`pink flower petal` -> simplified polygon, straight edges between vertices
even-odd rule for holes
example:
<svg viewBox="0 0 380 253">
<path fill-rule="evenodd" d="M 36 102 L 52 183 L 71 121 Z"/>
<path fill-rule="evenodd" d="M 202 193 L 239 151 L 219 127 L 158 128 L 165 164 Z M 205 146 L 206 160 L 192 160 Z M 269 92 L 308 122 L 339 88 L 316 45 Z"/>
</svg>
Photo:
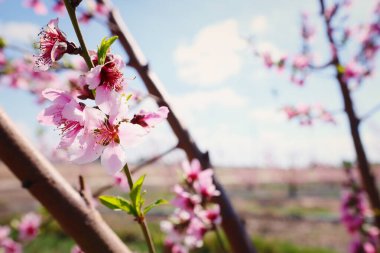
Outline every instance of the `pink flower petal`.
<svg viewBox="0 0 380 253">
<path fill-rule="evenodd" d="M 76 148 L 78 149 L 73 149 L 73 154 L 71 155 L 70 160 L 76 163 L 81 164 L 89 163 L 94 161 L 99 158 L 103 151 L 105 147 L 97 143 L 96 142 L 95 138 L 91 136 L 88 135 L 90 134 L 84 134 L 80 139 L 80 146 Z"/>
<path fill-rule="evenodd" d="M 140 125 L 128 123 L 122 123 L 119 127 L 119 133 L 120 143 L 125 147 L 134 145 L 139 141 L 141 137 L 147 134 L 147 131 L 142 127 Z"/>
<path fill-rule="evenodd" d="M 105 148 L 101 157 L 101 163 L 103 167 L 107 169 L 110 174 L 113 175 L 117 172 L 121 170 L 126 162 L 126 158 L 125 153 L 122 147 L 118 144 L 112 143 Z"/>
<path fill-rule="evenodd" d="M 113 95 L 114 91 L 108 89 L 107 87 L 103 86 L 99 86 L 96 90 L 96 95 L 95 100 L 96 104 L 105 114 L 109 114 L 114 103 L 115 96 Z"/>
<path fill-rule="evenodd" d="M 86 79 L 85 77 L 86 82 L 89 86 L 89 89 L 95 89 L 99 86 L 100 82 L 100 74 L 102 66 L 103 65 L 99 65 L 93 68 L 86 74 Z"/>
<path fill-rule="evenodd" d="M 52 62 L 54 62 L 60 59 L 65 53 L 67 49 L 67 43 L 63 42 L 61 42 L 57 41 L 54 45 L 51 52 L 51 58 Z"/>
</svg>

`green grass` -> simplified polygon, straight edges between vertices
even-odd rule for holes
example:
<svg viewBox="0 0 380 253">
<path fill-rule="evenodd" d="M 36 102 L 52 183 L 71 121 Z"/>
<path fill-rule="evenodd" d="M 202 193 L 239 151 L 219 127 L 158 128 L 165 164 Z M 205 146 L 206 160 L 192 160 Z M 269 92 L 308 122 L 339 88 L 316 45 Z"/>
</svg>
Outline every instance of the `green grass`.
<svg viewBox="0 0 380 253">
<path fill-rule="evenodd" d="M 291 243 L 285 241 L 271 240 L 258 237 L 256 237 L 253 241 L 259 253 L 336 253 L 336 251 L 331 250 L 322 248 L 306 247 L 298 246 Z"/>
<path fill-rule="evenodd" d="M 71 248 L 74 244 L 74 242 L 63 234 L 58 232 L 51 232 L 39 236 L 25 248 L 25 253 L 52 253 L 50 252 L 59 253 L 69 253 Z M 331 250 L 320 248 L 303 247 L 301 246 L 295 245 L 289 242 L 269 239 L 265 239 L 260 237 L 255 237 L 253 241 L 257 249 L 258 253 L 337 253 Z M 214 234 L 210 233 L 205 237 L 205 244 L 203 248 L 195 250 L 191 253 L 218 253 L 223 252 Z M 136 236 L 130 236 L 126 235 L 121 238 L 124 238 L 129 248 L 133 251 L 142 253 L 147 252 L 147 249 L 145 243 L 139 239 L 138 240 L 130 241 Z M 156 245 L 159 253 L 162 252 L 162 240 L 159 239 Z M 226 242 L 224 242 L 225 246 Z"/>
</svg>

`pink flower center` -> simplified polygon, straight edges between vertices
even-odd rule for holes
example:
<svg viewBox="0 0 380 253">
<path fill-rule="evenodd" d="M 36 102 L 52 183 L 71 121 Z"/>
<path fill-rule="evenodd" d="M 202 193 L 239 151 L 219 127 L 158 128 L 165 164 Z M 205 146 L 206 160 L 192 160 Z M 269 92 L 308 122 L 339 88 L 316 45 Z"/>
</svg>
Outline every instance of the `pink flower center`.
<svg viewBox="0 0 380 253">
<path fill-rule="evenodd" d="M 35 235 L 37 231 L 36 227 L 35 227 L 31 225 L 27 227 L 25 231 L 28 236 L 33 236 Z"/>
<path fill-rule="evenodd" d="M 145 116 L 144 115 L 136 114 L 131 121 L 132 124 L 137 124 L 143 127 L 148 127 L 148 125 L 145 120 Z"/>
<path fill-rule="evenodd" d="M 101 126 L 100 128 L 94 130 L 95 135 L 98 143 L 104 146 L 106 146 L 112 142 L 119 143 L 120 143 L 120 140 L 118 134 L 118 126 L 111 125 L 108 121 L 109 120 L 105 120 Z"/>
<path fill-rule="evenodd" d="M 60 129 L 63 136 L 65 136 L 69 137 L 77 133 L 83 128 L 80 124 L 79 122 L 75 121 L 65 120 L 62 124 Z"/>
<path fill-rule="evenodd" d="M 101 85 L 104 85 L 110 89 L 114 90 L 118 92 L 122 89 L 123 75 L 116 66 L 114 62 L 109 62 L 102 67 L 100 74 L 101 81 Z"/>
<path fill-rule="evenodd" d="M 193 182 L 198 179 L 198 173 L 194 172 L 192 172 L 188 174 L 188 180 L 189 182 Z"/>
<path fill-rule="evenodd" d="M 211 221 L 213 222 L 214 221 L 218 218 L 219 215 L 217 215 L 219 214 L 213 211 L 211 211 L 207 213 L 207 218 Z"/>
</svg>

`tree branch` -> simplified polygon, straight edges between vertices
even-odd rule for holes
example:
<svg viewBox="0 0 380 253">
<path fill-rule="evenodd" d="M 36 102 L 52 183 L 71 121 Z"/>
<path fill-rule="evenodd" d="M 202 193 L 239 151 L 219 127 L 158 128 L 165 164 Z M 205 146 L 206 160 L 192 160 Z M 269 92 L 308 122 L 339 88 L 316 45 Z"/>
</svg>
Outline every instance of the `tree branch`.
<svg viewBox="0 0 380 253">
<path fill-rule="evenodd" d="M 82 200 L 80 196 L 40 153 L 39 153 L 16 131 L 16 127 L 0 108 L 0 158 L 10 170 L 21 182 L 23 187 L 27 189 L 49 212 L 58 222 L 64 231 L 74 239 L 85 252 L 120 253 L 129 253 L 131 252 L 108 226 L 103 220 L 97 211 L 89 209 Z"/>
</svg>

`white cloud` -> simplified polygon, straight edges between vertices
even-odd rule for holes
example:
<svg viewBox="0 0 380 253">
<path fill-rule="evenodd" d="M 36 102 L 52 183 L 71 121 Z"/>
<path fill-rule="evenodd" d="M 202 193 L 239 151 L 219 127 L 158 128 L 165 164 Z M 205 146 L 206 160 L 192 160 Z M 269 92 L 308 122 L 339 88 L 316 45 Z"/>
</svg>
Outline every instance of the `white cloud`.
<svg viewBox="0 0 380 253">
<path fill-rule="evenodd" d="M 239 72 L 241 68 L 242 62 L 241 58 L 238 53 L 245 47 L 245 41 L 239 36 L 238 29 L 238 24 L 236 20 L 231 19 L 208 26 L 199 31 L 191 44 L 182 44 L 174 51 L 174 58 L 178 65 L 178 74 L 181 79 L 191 84 L 202 85 L 215 85 L 220 83 L 230 77 Z"/>
<path fill-rule="evenodd" d="M 253 18 L 251 22 L 251 28 L 252 32 L 256 35 L 259 34 L 263 34 L 263 33 L 267 32 L 268 28 L 268 24 L 267 19 L 266 17 L 262 15 L 258 15 Z"/>
<path fill-rule="evenodd" d="M 203 110 L 211 106 L 215 106 L 227 108 L 236 108 L 243 107 L 247 105 L 247 100 L 243 97 L 238 94 L 233 90 L 229 88 L 224 88 L 210 91 L 198 91 L 179 96 L 174 97 L 174 102 L 180 107 L 186 108 L 190 108 L 193 110 Z"/>
<path fill-rule="evenodd" d="M 273 108 L 267 107 L 262 107 L 260 108 L 256 108 L 251 110 L 249 113 L 248 117 L 254 121 L 252 122 L 264 123 L 273 124 L 286 122 L 286 118 L 284 113 L 282 113 L 278 110 L 272 107 Z"/>
<path fill-rule="evenodd" d="M 7 40 L 13 42 L 29 43 L 33 41 L 37 36 L 40 30 L 40 27 L 32 23 L 24 22 L 6 22 L 8 23 L 4 23 L 0 24 L 1 27 L 0 31 L 0 35 L 4 37 Z"/>
<path fill-rule="evenodd" d="M 181 117 L 188 122 L 192 121 L 197 112 L 201 112 L 207 109 L 215 108 L 242 108 L 247 106 L 248 102 L 245 97 L 243 97 L 238 94 L 233 90 L 229 88 L 223 88 L 219 89 L 210 91 L 198 91 L 178 96 L 173 96 L 173 101 L 175 108 L 179 110 Z"/>
</svg>

